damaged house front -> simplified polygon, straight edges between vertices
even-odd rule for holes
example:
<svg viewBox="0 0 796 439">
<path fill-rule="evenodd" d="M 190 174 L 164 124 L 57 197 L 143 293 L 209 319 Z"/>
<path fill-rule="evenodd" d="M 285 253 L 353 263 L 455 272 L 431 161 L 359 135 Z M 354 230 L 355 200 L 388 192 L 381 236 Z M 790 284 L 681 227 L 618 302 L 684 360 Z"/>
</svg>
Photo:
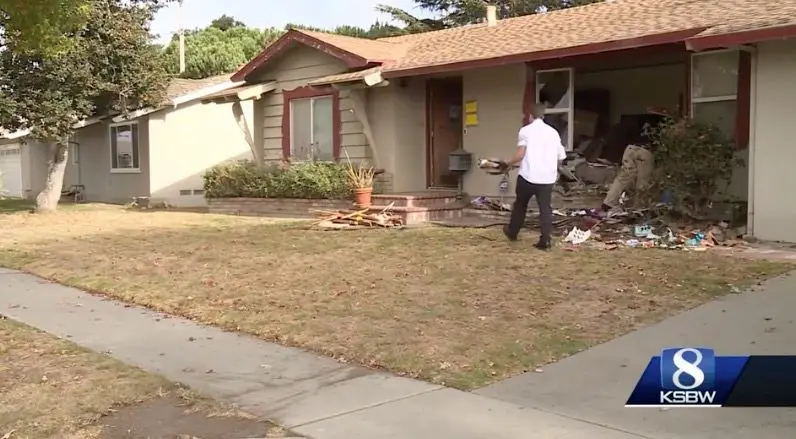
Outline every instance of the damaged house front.
<svg viewBox="0 0 796 439">
<path fill-rule="evenodd" d="M 475 158 L 508 157 L 514 152 L 520 123 L 533 101 L 548 100 L 547 120 L 560 131 L 567 149 L 615 163 L 621 160 L 623 146 L 605 141 L 611 126 L 640 119 L 653 108 L 715 124 L 736 141 L 738 155 L 747 165 L 736 170 L 727 192 L 716 197 L 746 202 L 749 233 L 763 239 L 796 242 L 796 200 L 781 198 L 782 188 L 796 185 L 796 176 L 791 169 L 796 153 L 790 144 L 796 133 L 796 125 L 790 121 L 789 107 L 796 99 L 796 0 L 785 0 L 774 7 L 760 0 L 615 0 L 579 7 L 499 21 L 492 10 L 485 23 L 440 31 L 370 40 L 292 29 L 237 72 L 232 80 L 273 85 L 254 105 L 257 159 L 265 162 L 307 158 L 308 154 L 320 159 L 367 159 L 385 172 L 379 176 L 384 192 L 401 193 L 457 188 L 458 177 L 449 170 L 450 153 L 462 148 Z M 471 196 L 499 196 L 500 177 L 473 168 L 463 175 L 463 190 Z M 581 164 L 576 173 L 593 182 L 610 181 L 613 168 Z M 599 207 L 598 196 L 589 207 Z"/>
</svg>

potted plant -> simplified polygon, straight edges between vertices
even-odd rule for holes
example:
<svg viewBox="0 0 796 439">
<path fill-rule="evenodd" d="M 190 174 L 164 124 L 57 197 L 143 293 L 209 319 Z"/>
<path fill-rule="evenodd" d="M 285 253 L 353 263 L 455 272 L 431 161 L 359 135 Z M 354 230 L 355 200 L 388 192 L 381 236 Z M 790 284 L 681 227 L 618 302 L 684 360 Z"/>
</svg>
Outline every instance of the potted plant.
<svg viewBox="0 0 796 439">
<path fill-rule="evenodd" d="M 360 161 L 357 165 L 352 164 L 346 152 L 346 157 L 348 161 L 348 165 L 346 170 L 348 179 L 354 193 L 355 199 L 355 205 L 359 208 L 370 208 L 371 202 L 375 170 L 364 161 Z"/>
</svg>

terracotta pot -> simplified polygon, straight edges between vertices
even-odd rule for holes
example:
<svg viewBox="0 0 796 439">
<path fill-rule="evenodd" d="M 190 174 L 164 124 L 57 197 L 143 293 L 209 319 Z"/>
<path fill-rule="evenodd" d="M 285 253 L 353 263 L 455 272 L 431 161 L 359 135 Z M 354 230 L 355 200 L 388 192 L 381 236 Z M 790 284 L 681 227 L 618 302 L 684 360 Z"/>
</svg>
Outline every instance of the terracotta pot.
<svg viewBox="0 0 796 439">
<path fill-rule="evenodd" d="M 372 186 L 367 188 L 354 188 L 355 201 L 355 205 L 360 208 L 368 208 L 371 206 L 372 194 L 373 190 Z"/>
</svg>

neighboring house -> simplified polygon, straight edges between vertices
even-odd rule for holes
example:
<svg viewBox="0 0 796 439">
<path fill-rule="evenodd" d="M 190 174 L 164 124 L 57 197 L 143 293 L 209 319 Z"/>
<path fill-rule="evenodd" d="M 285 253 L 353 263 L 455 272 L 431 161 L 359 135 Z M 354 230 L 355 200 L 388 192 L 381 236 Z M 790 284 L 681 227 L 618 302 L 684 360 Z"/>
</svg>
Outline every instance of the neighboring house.
<svg viewBox="0 0 796 439">
<path fill-rule="evenodd" d="M 312 152 L 319 158 L 366 158 L 385 171 L 386 183 L 395 193 L 453 186 L 456 180 L 447 172 L 448 154 L 461 146 L 476 157 L 507 157 L 514 153 L 520 120 L 542 91 L 551 96 L 548 119 L 559 129 L 569 150 L 579 139 L 601 133 L 622 118 L 644 113 L 648 107 L 662 107 L 716 124 L 737 140 L 740 155 L 749 165 L 735 173 L 730 192 L 748 202 L 749 231 L 762 239 L 796 241 L 796 200 L 784 188 L 796 187 L 796 149 L 791 145 L 796 134 L 791 108 L 796 99 L 796 0 L 772 3 L 760 0 L 607 0 L 602 3 L 498 21 L 491 9 L 486 23 L 421 34 L 369 40 L 292 29 L 232 76 L 232 80 L 274 87 L 254 105 L 255 147 L 265 160 L 300 159 Z M 496 195 L 499 178 L 472 170 L 464 176 L 464 190 L 471 195 Z"/>
<path fill-rule="evenodd" d="M 206 169 L 224 161 L 253 158 L 253 103 L 268 87 L 261 85 L 240 86 L 226 75 L 202 80 L 175 79 L 169 85 L 167 92 L 168 101 L 156 108 L 145 108 L 129 114 L 128 118 L 108 116 L 79 122 L 74 136 L 70 141 L 68 162 L 64 179 L 64 190 L 76 184 L 84 186 L 85 201 L 116 203 L 127 203 L 134 197 L 149 197 L 154 201 L 164 201 L 174 206 L 200 206 L 205 204 L 202 176 Z M 44 186 L 50 155 L 48 145 L 38 143 L 23 131 L 0 136 L 0 171 L 4 189 L 11 196 L 34 198 Z"/>
</svg>

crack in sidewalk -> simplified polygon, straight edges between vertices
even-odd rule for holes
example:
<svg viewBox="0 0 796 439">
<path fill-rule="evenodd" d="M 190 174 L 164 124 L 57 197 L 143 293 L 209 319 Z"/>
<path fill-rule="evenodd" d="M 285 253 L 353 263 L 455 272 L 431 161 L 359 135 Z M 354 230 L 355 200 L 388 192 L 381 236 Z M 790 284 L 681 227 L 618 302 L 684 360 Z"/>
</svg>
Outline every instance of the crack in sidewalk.
<svg viewBox="0 0 796 439">
<path fill-rule="evenodd" d="M 293 425 L 287 426 L 290 429 L 294 429 L 307 426 L 332 419 L 366 410 L 401 401 L 422 395 L 442 390 L 447 387 L 442 386 L 429 389 L 406 395 L 388 400 L 367 405 L 358 408 L 345 411 L 313 420 Z"/>
</svg>

